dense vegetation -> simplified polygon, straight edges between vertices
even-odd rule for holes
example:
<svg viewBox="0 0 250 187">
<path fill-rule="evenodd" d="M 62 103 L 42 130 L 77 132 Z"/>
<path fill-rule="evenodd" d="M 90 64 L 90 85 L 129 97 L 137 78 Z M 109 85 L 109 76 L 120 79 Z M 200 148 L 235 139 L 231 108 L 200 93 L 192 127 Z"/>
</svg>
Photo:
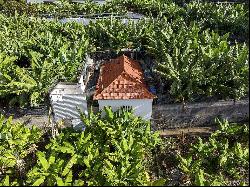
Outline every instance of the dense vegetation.
<svg viewBox="0 0 250 187">
<path fill-rule="evenodd" d="M 70 128 L 59 129 L 56 137 L 52 139 L 50 131 L 45 132 L 35 127 L 29 129 L 22 124 L 18 123 L 13 123 L 11 118 L 5 119 L 2 115 L 0 118 L 0 185 L 47 185 L 51 186 L 58 185 L 74 186 L 91 185 L 164 185 L 174 183 L 169 172 L 177 168 L 182 173 L 174 184 L 184 185 L 227 185 L 234 181 L 242 185 L 247 183 L 249 159 L 248 137 L 249 133 L 249 129 L 247 125 L 230 124 L 226 121 L 219 121 L 219 129 L 208 138 L 210 139 L 193 137 L 190 141 L 185 140 L 185 137 L 180 138 L 164 138 L 160 139 L 158 132 L 152 133 L 150 127 L 150 123 L 134 116 L 130 111 L 122 110 L 115 112 L 106 107 L 104 118 L 101 118 L 101 113 L 95 114 L 91 113 L 87 116 L 82 115 L 82 119 L 86 126 L 85 131 L 77 131 Z"/>
<path fill-rule="evenodd" d="M 153 1 L 139 0 L 114 0 L 108 1 L 103 5 L 99 5 L 91 1 L 86 1 L 86 3 L 71 3 L 66 0 L 62 0 L 52 4 L 28 4 L 12 1 L 7 1 L 0 6 L 0 10 L 8 15 L 12 15 L 16 12 L 25 13 L 29 15 L 42 16 L 47 16 L 59 18 L 68 17 L 89 16 L 89 14 L 110 13 L 122 15 L 130 11 L 143 14 L 150 17 L 159 18 L 166 17 L 169 22 L 178 19 L 183 19 L 188 24 L 192 22 L 198 22 L 200 27 L 205 29 L 209 28 L 215 30 L 221 34 L 229 32 L 234 35 L 232 37 L 247 41 L 249 33 L 248 23 L 249 19 L 248 12 L 248 6 L 244 3 L 230 4 L 212 3 L 208 1 L 193 1 L 157 0 Z"/>
<path fill-rule="evenodd" d="M 1 50 L 0 55 L 0 97 L 2 96 L 6 97 L 11 96 L 12 98 L 11 103 L 19 102 L 22 105 L 30 101 L 33 104 L 42 102 L 52 84 L 58 80 L 75 81 L 77 77 L 78 67 L 83 65 L 86 49 L 88 46 L 88 39 L 81 25 L 73 24 L 67 26 L 36 19 L 30 20 L 23 16 L 10 18 L 0 15 L 0 21 L 2 26 L 0 30 L 1 35 L 0 42 L 0 46 Z M 72 30 L 72 26 L 76 29 Z"/>
<path fill-rule="evenodd" d="M 13 124 L 10 118 L 6 120 L 1 115 L 0 126 L 0 170 L 0 184 L 11 185 L 72 185 L 144 185 L 149 184 L 150 180 L 145 166 L 147 153 L 158 144 L 160 140 L 157 133 L 152 133 L 150 129 L 150 123 L 142 120 L 128 111 L 121 111 L 113 112 L 110 108 L 105 108 L 105 117 L 101 119 L 101 113 L 95 115 L 91 112 L 89 116 L 81 116 L 86 127 L 84 132 L 79 132 L 69 128 L 61 130 L 55 139 L 49 137 L 44 133 L 42 137 L 42 131 L 34 127 L 30 129 L 21 124 L 17 123 Z"/>
<path fill-rule="evenodd" d="M 217 99 L 240 99 L 248 94 L 249 50 L 247 43 L 249 31 L 249 10 L 245 3 L 229 4 L 220 4 L 204 1 L 200 2 L 194 1 L 163 1 L 159 0 L 151 1 L 112 0 L 102 6 L 90 1 L 82 4 L 71 3 L 64 1 L 53 4 L 38 4 L 28 5 L 21 2 L 11 1 L 2 1 L 0 8 L 0 97 L 2 101 L 22 106 L 27 105 L 38 105 L 47 100 L 49 90 L 58 80 L 71 81 L 76 81 L 78 72 L 84 63 L 86 53 L 105 50 L 109 49 L 117 53 L 123 48 L 138 48 L 140 52 L 153 58 L 152 70 L 165 84 L 164 93 L 171 96 L 171 101 L 184 103 L 204 97 L 213 97 Z M 50 21 L 41 18 L 43 14 L 50 14 L 53 18 L 69 17 L 79 15 L 87 15 L 95 13 L 117 13 L 122 14 L 132 10 L 145 15 L 148 19 L 143 19 L 136 24 L 132 22 L 126 24 L 116 18 L 107 18 L 85 26 L 74 22 L 63 24 L 56 21 Z"/>
<path fill-rule="evenodd" d="M 91 1 L 81 4 L 73 3 L 63 0 L 53 4 L 26 4 L 24 0 L 9 1 L 0 0 L 0 105 L 36 106 L 47 101 L 48 94 L 53 85 L 59 81 L 77 81 L 78 74 L 84 64 L 87 53 L 106 50 L 119 54 L 122 48 L 137 48 L 142 55 L 153 59 L 151 66 L 154 77 L 155 85 L 160 79 L 164 84 L 164 94 L 171 95 L 169 101 L 184 103 L 202 98 L 214 97 L 218 99 L 239 99 L 248 95 L 249 83 L 249 47 L 247 42 L 249 37 L 249 9 L 245 0 L 234 4 L 222 3 L 214 3 L 207 0 L 194 1 L 186 0 L 111 0 L 102 6 Z M 70 128 L 58 129 L 54 132 L 48 130 L 44 131 L 34 126 L 29 129 L 24 124 L 13 122 L 11 117 L 7 119 L 0 115 L 0 186 L 27 185 L 69 186 L 100 185 L 247 185 L 249 177 L 249 125 L 227 123 L 227 121 L 218 121 L 218 130 L 210 136 L 201 138 L 188 136 L 160 138 L 158 132 L 152 133 L 149 122 L 135 116 L 129 111 L 122 110 L 115 112 L 105 107 L 104 118 L 100 113 L 80 116 L 86 127 L 84 131 L 78 131 Z M 114 15 L 126 15 L 130 10 L 148 17 L 136 23 L 132 22 L 124 23 L 118 18 L 109 17 L 84 25 L 73 22 L 63 24 L 57 21 L 62 18 L 84 16 L 89 17 L 102 13 L 110 13 Z M 55 20 L 48 20 L 43 17 L 55 18 Z"/>
<path fill-rule="evenodd" d="M 152 157 L 153 163 L 151 167 L 153 169 L 155 177 L 168 179 L 170 185 L 184 185 L 207 186 L 221 186 L 236 185 L 240 186 L 248 184 L 249 180 L 249 126 L 241 124 L 229 123 L 225 120 L 218 121 L 217 119 L 218 129 L 208 137 L 199 137 L 188 135 L 182 135 L 178 137 L 167 137 L 163 139 L 163 143 L 153 152 L 154 156 Z M 175 177 L 170 171 L 175 171 Z"/>
</svg>

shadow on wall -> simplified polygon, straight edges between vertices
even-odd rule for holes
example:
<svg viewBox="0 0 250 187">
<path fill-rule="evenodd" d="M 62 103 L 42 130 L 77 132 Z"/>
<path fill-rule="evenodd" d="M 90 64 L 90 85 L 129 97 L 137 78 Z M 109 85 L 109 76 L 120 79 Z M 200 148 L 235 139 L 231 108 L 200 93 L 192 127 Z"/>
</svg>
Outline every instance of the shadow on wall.
<svg viewBox="0 0 250 187">
<path fill-rule="evenodd" d="M 144 110 L 147 109 L 148 106 L 144 104 L 140 104 L 142 105 L 135 106 L 134 109 L 133 107 L 134 113 L 136 116 L 140 116 L 144 119 L 150 120 L 152 115 L 152 105 L 150 109 L 148 107 L 148 110 Z"/>
<path fill-rule="evenodd" d="M 120 107 L 127 108 L 132 107 L 132 109 L 135 115 L 138 116 L 139 116 L 146 120 L 150 120 L 151 119 L 152 111 L 152 100 L 150 99 L 136 99 L 132 100 L 100 100 L 98 101 L 99 105 L 99 110 L 102 110 L 105 106 L 109 106 L 111 107 L 113 111 L 117 111 Z M 104 115 L 103 113 L 102 115 Z"/>
</svg>

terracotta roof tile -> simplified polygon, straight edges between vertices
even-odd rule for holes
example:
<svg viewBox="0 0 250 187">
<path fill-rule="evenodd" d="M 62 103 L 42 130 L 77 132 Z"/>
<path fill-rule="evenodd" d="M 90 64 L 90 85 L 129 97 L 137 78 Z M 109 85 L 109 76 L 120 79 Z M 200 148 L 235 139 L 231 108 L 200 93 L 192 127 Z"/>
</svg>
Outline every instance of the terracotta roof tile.
<svg viewBox="0 0 250 187">
<path fill-rule="evenodd" d="M 124 55 L 123 55 L 115 59 L 111 59 L 110 62 L 103 64 L 100 69 L 100 73 L 98 81 L 96 88 L 96 92 L 94 96 L 94 100 L 109 99 L 152 99 L 157 97 L 149 92 L 145 83 L 144 82 L 143 72 L 140 65 L 137 61 L 131 59 Z"/>
</svg>

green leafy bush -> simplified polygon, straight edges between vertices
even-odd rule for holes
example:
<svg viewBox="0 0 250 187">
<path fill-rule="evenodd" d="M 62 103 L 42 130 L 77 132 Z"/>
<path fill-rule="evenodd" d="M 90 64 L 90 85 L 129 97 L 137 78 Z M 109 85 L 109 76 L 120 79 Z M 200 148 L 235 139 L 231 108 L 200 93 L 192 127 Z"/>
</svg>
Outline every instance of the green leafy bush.
<svg viewBox="0 0 250 187">
<path fill-rule="evenodd" d="M 156 68 L 156 72 L 169 83 L 170 87 L 168 88 L 171 95 L 178 101 L 184 102 L 193 99 L 198 96 L 213 96 L 222 99 L 222 98 L 227 99 L 227 98 L 238 99 L 246 95 L 248 91 L 248 79 L 249 67 L 248 54 L 249 48 L 245 45 L 240 44 L 230 45 L 228 39 L 228 35 L 220 36 L 216 33 L 208 30 L 202 31 L 195 25 L 188 27 L 184 25 L 180 26 L 178 30 L 173 26 L 168 24 L 165 28 L 162 28 L 160 32 L 153 33 L 149 38 L 150 42 L 147 46 L 149 52 L 155 55 L 159 65 Z"/>
<path fill-rule="evenodd" d="M 244 131 L 245 132 L 240 135 L 244 136 L 248 135 L 249 129 L 246 125 L 242 125 L 230 124 L 225 120 L 222 122 L 220 122 L 220 129 L 213 133 L 207 142 L 205 142 L 199 137 L 197 143 L 191 145 L 190 151 L 188 155 L 184 157 L 178 154 L 178 158 L 180 162 L 179 166 L 182 171 L 187 175 L 187 179 L 191 184 L 200 185 L 227 185 L 229 178 L 238 179 L 243 179 L 246 174 L 248 170 L 249 164 L 249 149 L 247 143 L 240 143 L 236 141 L 230 142 L 228 138 L 229 133 L 232 136 Z"/>
<path fill-rule="evenodd" d="M 0 77 L 0 97 L 8 101 L 12 104 L 18 103 L 21 105 L 30 104 L 34 106 L 45 102 L 48 95 L 49 90 L 54 83 L 60 80 L 67 81 L 76 81 L 77 77 L 77 73 L 85 60 L 85 53 L 93 51 L 100 51 L 109 49 L 118 53 L 122 48 L 136 48 L 150 56 L 157 61 L 157 71 L 166 82 L 168 87 L 165 91 L 171 94 L 172 100 L 184 102 L 203 97 L 213 97 L 217 99 L 238 99 L 248 94 L 248 80 L 249 64 L 248 59 L 249 47 L 243 43 L 231 43 L 229 37 L 230 33 L 223 35 L 215 29 L 207 29 L 207 27 L 201 27 L 202 23 L 198 21 L 188 22 L 185 17 L 179 16 L 175 19 L 169 21 L 169 17 L 165 16 L 140 20 L 136 24 L 131 21 L 127 24 L 118 19 L 113 18 L 107 19 L 102 19 L 85 26 L 74 22 L 62 24 L 55 21 L 51 21 L 19 14 L 15 13 L 11 18 L 2 13 L 0 16 L 0 53 L 2 57 L 0 57 L 1 70 Z M 238 7 L 242 21 L 246 12 L 242 7 Z M 161 4 L 165 3 L 157 0 L 156 9 L 162 9 Z M 143 6 L 153 6 L 152 3 L 142 2 Z M 226 14 L 233 14 L 238 15 L 238 11 L 230 11 Z M 190 8 L 197 9 L 195 2 Z M 111 1 L 113 3 L 119 5 L 121 3 Z"/>
<path fill-rule="evenodd" d="M 3 184 L 7 185 L 10 183 L 14 185 L 19 183 L 20 184 L 25 184 L 23 180 L 24 179 L 28 169 L 34 164 L 31 158 L 34 158 L 35 154 L 37 150 L 37 145 L 41 140 L 42 132 L 38 128 L 34 126 L 30 129 L 24 126 L 24 124 L 18 123 L 12 123 L 12 117 L 5 119 L 2 114 L 0 117 L 0 182 L 1 186 Z"/>
<path fill-rule="evenodd" d="M 8 101 L 12 104 L 18 103 L 22 106 L 30 104 L 30 105 L 35 106 L 45 102 L 49 91 L 54 84 L 60 80 L 69 81 L 75 81 L 77 78 L 79 69 L 83 64 L 85 57 L 85 53 L 89 45 L 88 40 L 84 31 L 81 26 L 74 23 L 62 26 L 61 24 L 54 22 L 45 22 L 40 19 L 34 19 L 23 16 L 18 16 L 10 18 L 0 15 L 0 22 L 3 27 L 0 28 L 0 97 Z M 73 26 L 76 30 L 72 31 Z"/>
<path fill-rule="evenodd" d="M 220 125 L 218 130 L 210 136 L 208 140 L 199 138 L 194 143 L 182 141 L 177 142 L 172 138 L 162 142 L 158 133 L 152 133 L 150 127 L 150 123 L 134 116 L 131 111 L 121 110 L 114 112 L 109 108 L 105 108 L 103 112 L 96 114 L 91 113 L 87 116 L 81 115 L 82 119 L 86 126 L 85 132 L 77 131 L 71 128 L 62 129 L 58 136 L 52 138 L 49 142 L 42 139 L 43 133 L 37 128 L 33 127 L 30 129 L 19 123 L 13 123 L 12 118 L 6 119 L 1 115 L 0 120 L 0 185 L 14 186 L 23 185 L 45 185 L 50 186 L 54 185 L 63 186 L 104 185 L 165 185 L 167 181 L 171 181 L 168 175 L 163 173 L 178 166 L 183 173 L 183 177 L 179 182 L 186 185 L 228 185 L 230 180 L 236 180 L 240 181 L 240 185 L 245 185 L 243 178 L 247 177 L 249 162 L 249 154 L 248 141 L 249 127 L 245 125 L 231 124 L 226 121 L 218 121 Z M 154 176 L 154 171 L 149 167 L 152 157 L 156 162 L 154 167 L 158 166 L 157 176 Z M 188 150 L 187 155 L 184 150 L 179 150 L 180 146 Z M 43 147 L 39 144 L 43 141 Z"/>
<path fill-rule="evenodd" d="M 95 115 L 91 112 L 88 116 L 81 116 L 86 128 L 84 132 L 72 132 L 72 130 L 66 129 L 62 132 L 46 146 L 46 152 L 37 152 L 38 162 L 34 168 L 28 173 L 28 183 L 35 185 L 79 185 L 83 184 L 92 185 L 144 185 L 151 184 L 145 165 L 147 152 L 157 145 L 160 141 L 158 133 L 152 133 L 150 127 L 150 123 L 134 116 L 130 111 L 121 110 L 114 112 L 109 108 L 104 108 L 104 117 L 101 117 L 101 112 Z"/>
</svg>

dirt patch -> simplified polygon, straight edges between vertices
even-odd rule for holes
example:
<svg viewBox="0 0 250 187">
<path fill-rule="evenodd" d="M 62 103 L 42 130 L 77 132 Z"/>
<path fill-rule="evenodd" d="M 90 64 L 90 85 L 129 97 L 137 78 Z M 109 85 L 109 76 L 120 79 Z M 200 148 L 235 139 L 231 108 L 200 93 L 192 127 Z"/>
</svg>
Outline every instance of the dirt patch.
<svg viewBox="0 0 250 187">
<path fill-rule="evenodd" d="M 216 130 L 217 130 L 217 126 L 212 126 L 210 127 L 197 127 L 183 128 L 173 129 L 165 130 L 160 132 L 160 135 L 164 137 L 171 136 L 185 135 L 186 134 L 191 135 L 195 135 L 208 136 Z"/>
<path fill-rule="evenodd" d="M 48 114 L 48 110 L 49 111 L 47 106 L 43 106 L 34 108 L 26 108 L 10 107 L 6 107 L 0 106 L 0 114 L 2 114 L 6 117 L 8 117 L 12 116 L 13 120 L 13 122 L 18 122 L 26 124 L 29 127 L 33 126 L 31 125 L 35 125 L 40 128 L 41 128 L 47 125 L 49 120 Z"/>
</svg>

